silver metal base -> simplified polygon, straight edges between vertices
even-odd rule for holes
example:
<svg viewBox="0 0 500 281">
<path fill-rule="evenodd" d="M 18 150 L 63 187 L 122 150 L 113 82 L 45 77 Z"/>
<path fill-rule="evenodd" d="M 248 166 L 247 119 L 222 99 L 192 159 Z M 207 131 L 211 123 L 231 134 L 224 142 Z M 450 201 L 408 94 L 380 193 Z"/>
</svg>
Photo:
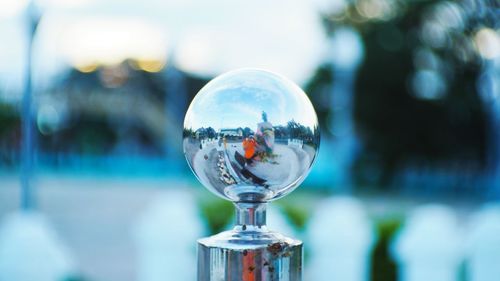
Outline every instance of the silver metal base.
<svg viewBox="0 0 500 281">
<path fill-rule="evenodd" d="M 233 230 L 224 232 L 214 236 L 198 240 L 198 281 L 302 281 L 302 242 L 284 236 L 278 233 L 268 231 L 265 226 L 257 227 L 250 226 L 250 229 L 240 225 Z"/>
</svg>

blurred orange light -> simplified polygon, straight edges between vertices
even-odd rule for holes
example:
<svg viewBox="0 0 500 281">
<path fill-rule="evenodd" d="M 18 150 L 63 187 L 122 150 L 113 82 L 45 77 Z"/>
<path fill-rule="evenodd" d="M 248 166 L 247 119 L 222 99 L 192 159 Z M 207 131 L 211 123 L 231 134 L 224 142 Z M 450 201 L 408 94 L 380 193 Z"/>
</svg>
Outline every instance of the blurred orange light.
<svg viewBox="0 0 500 281">
<path fill-rule="evenodd" d="M 75 65 L 75 68 L 79 71 L 85 73 L 89 73 L 94 71 L 98 68 L 98 64 L 86 64 L 84 65 Z"/>
<path fill-rule="evenodd" d="M 142 70 L 148 72 L 157 72 L 161 71 L 164 67 L 165 66 L 165 62 L 164 61 L 154 60 L 141 60 L 137 61 L 137 66 Z"/>
</svg>

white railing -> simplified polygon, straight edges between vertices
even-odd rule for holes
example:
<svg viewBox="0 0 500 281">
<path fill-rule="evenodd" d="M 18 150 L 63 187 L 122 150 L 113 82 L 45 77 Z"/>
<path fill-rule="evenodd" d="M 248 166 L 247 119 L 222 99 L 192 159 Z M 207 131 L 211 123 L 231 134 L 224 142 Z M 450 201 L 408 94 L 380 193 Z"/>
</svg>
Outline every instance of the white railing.
<svg viewBox="0 0 500 281">
<path fill-rule="evenodd" d="M 452 209 L 448 207 L 440 205 L 426 205 L 417 208 L 412 212 L 404 225 L 394 238 L 392 246 L 392 254 L 399 266 L 400 270 L 399 280 L 414 281 L 426 280 L 429 281 L 452 281 L 459 280 L 459 274 L 460 266 L 464 256 L 463 247 L 463 234 L 458 226 L 456 215 Z"/>
<path fill-rule="evenodd" d="M 72 254 L 56 232 L 53 226 L 43 213 L 35 211 L 21 211 L 4 216 L 0 225 L 0 281 L 55 281 L 66 280 L 77 275 L 78 271 L 74 258 Z"/>
<path fill-rule="evenodd" d="M 288 139 L 287 143 L 289 147 L 290 146 L 295 146 L 301 148 L 303 147 L 303 140 L 297 139 Z"/>
<path fill-rule="evenodd" d="M 209 145 L 213 145 L 218 143 L 218 139 L 216 138 L 210 138 L 206 139 L 202 139 L 200 142 L 201 147 L 202 149 Z"/>
<path fill-rule="evenodd" d="M 193 197 L 184 190 L 169 190 L 158 196 L 150 205 L 140 217 L 133 228 L 133 234 L 136 245 L 138 257 L 136 281 L 162 281 L 166 280 L 185 281 L 191 281 L 196 279 L 196 240 L 203 236 L 204 228 Z"/>
<path fill-rule="evenodd" d="M 373 228 L 365 213 L 364 209 L 361 203 L 353 198 L 344 197 L 326 199 L 317 207 L 308 227 L 308 236 L 306 241 L 311 253 L 311 257 L 309 262 L 305 267 L 305 280 L 324 281 L 340 280 L 347 281 L 358 281 L 369 280 L 370 253 L 375 241 L 375 236 Z"/>
<path fill-rule="evenodd" d="M 500 205 L 487 205 L 475 213 L 471 221 L 471 225 L 467 243 L 466 244 L 468 281 L 489 281 L 500 280 Z"/>
<path fill-rule="evenodd" d="M 453 281 L 458 280 L 481 281 L 500 281 L 500 204 L 484 206 L 471 214 L 467 211 L 458 212 L 449 206 L 432 204 L 411 208 L 399 230 L 393 236 L 388 250 L 398 267 L 398 281 Z M 275 206 L 269 208 L 268 223 L 270 228 L 293 237 L 302 238 L 305 243 L 306 258 L 304 266 L 304 281 L 328 281 L 332 280 L 353 281 L 369 280 L 374 246 L 377 240 L 373 219 L 368 216 L 364 206 L 359 200 L 351 197 L 334 197 L 324 199 L 316 205 L 308 222 L 305 232 L 297 232 L 279 209 Z M 196 202 L 191 194 L 183 189 L 165 191 L 155 198 L 138 218 L 132 229 L 136 248 L 135 269 L 137 281 L 176 280 L 195 280 L 196 256 L 196 239 L 206 236 L 205 219 L 201 216 Z M 33 275 L 37 276 L 37 280 L 58 281 L 62 276 L 70 274 L 79 268 L 67 250 L 44 225 L 43 219 L 30 216 L 16 218 L 4 216 L 0 225 L 0 280 L 16 281 L 33 280 Z"/>
</svg>

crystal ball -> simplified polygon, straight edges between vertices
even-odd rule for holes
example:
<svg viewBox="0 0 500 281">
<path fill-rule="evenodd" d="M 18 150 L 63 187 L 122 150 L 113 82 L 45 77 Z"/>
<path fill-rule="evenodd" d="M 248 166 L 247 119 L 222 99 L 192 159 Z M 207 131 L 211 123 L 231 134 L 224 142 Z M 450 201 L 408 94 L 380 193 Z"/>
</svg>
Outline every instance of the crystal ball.
<svg viewBox="0 0 500 281">
<path fill-rule="evenodd" d="M 316 113 L 308 97 L 298 86 L 288 79 L 275 73 L 258 69 L 240 69 L 223 74 L 213 79 L 200 90 L 191 103 L 185 116 L 183 134 L 183 147 L 185 156 L 190 167 L 200 182 L 207 188 L 218 196 L 236 202 L 265 202 L 281 198 L 295 189 L 307 176 L 318 153 L 320 136 Z"/>
</svg>

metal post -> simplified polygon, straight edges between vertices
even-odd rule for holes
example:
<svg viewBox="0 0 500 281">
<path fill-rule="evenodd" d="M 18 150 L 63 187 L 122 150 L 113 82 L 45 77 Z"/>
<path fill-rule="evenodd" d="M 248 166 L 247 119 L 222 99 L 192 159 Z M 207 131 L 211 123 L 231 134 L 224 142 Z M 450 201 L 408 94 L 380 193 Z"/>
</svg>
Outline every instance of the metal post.
<svg viewBox="0 0 500 281">
<path fill-rule="evenodd" d="M 268 230 L 266 226 L 266 203 L 236 203 L 236 225 L 233 230 L 224 232 L 211 237 L 200 239 L 198 243 L 198 281 L 302 281 L 302 242 Z"/>
<path fill-rule="evenodd" d="M 34 144 L 33 121 L 32 100 L 32 94 L 33 90 L 32 85 L 32 67 L 33 45 L 33 41 L 39 20 L 39 16 L 37 14 L 34 2 L 32 0 L 27 9 L 28 41 L 26 52 L 26 62 L 24 83 L 24 87 L 21 112 L 22 116 L 22 130 L 21 153 L 21 174 L 20 178 L 21 188 L 21 208 L 24 210 L 31 210 L 36 206 L 32 184 L 31 180 L 33 172 Z"/>
</svg>

